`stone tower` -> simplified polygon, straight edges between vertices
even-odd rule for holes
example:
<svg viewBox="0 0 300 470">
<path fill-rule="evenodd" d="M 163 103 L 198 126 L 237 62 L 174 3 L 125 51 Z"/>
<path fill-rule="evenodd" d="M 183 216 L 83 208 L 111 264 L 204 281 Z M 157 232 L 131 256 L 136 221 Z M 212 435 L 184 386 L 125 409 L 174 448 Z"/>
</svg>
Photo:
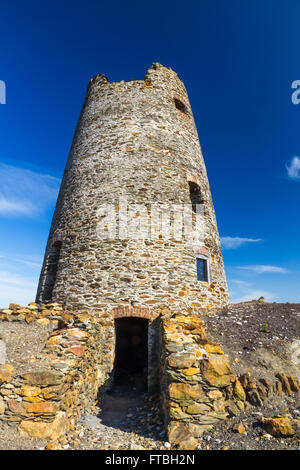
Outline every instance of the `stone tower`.
<svg viewBox="0 0 300 470">
<path fill-rule="evenodd" d="M 143 80 L 126 82 L 110 83 L 104 75 L 97 75 L 90 81 L 65 170 L 51 227 L 37 293 L 37 302 L 55 301 L 62 303 L 66 311 L 91 313 L 106 324 L 104 354 L 108 372 L 114 366 L 116 330 L 124 331 L 120 319 L 126 317 L 143 319 L 149 323 L 148 348 L 149 378 L 154 372 L 152 366 L 155 354 L 155 319 L 164 308 L 171 313 L 198 313 L 209 308 L 223 306 L 229 302 L 218 230 L 205 166 L 191 108 L 185 87 L 174 71 L 159 64 L 153 64 Z M 189 207 L 193 225 L 195 224 L 197 203 L 200 208 L 202 237 L 175 236 L 171 229 L 169 235 L 160 225 L 160 218 L 169 215 L 171 227 L 179 220 L 185 222 L 184 208 Z"/>
</svg>

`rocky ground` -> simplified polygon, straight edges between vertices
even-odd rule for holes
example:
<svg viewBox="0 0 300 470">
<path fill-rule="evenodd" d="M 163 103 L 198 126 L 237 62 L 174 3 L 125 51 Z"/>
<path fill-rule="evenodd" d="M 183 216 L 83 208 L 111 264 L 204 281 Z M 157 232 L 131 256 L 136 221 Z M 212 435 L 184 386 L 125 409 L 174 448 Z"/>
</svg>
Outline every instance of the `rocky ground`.
<svg viewBox="0 0 300 470">
<path fill-rule="evenodd" d="M 250 371 L 254 378 L 267 377 L 270 381 L 278 371 L 293 376 L 300 380 L 300 304 L 284 304 L 257 302 L 247 302 L 238 304 L 232 304 L 220 311 L 210 312 L 202 317 L 209 337 L 220 345 L 229 357 L 235 373 L 239 375 Z"/>
<path fill-rule="evenodd" d="M 198 449 L 205 450 L 300 450 L 300 435 L 296 435 L 292 437 L 275 437 L 268 433 L 261 422 L 261 418 L 274 417 L 286 417 L 289 419 L 300 419 L 299 399 L 284 397 L 274 397 L 265 401 L 263 407 L 252 407 L 251 410 L 241 414 L 237 417 L 231 418 L 227 420 L 221 425 L 214 427 L 203 435 L 200 439 Z"/>
<path fill-rule="evenodd" d="M 103 449 L 107 450 L 116 449 L 116 444 L 118 450 L 166 449 L 166 437 L 163 425 L 159 413 L 158 398 L 147 394 L 137 394 L 134 390 L 126 388 L 118 387 L 110 394 L 106 394 L 100 408 L 96 406 L 92 413 L 84 415 L 80 420 L 74 432 L 65 439 L 70 449 Z"/>
<path fill-rule="evenodd" d="M 45 440 L 20 437 L 15 427 L 0 426 L 0 449 L 11 449 L 88 450 L 167 450 L 172 449 L 167 440 L 159 414 L 157 397 L 152 397 L 147 394 L 137 395 L 132 391 L 118 389 L 111 395 L 106 395 L 101 408 L 97 406 L 88 413 L 81 417 L 74 430 L 56 442 L 48 444 Z M 213 427 L 200 438 L 198 448 L 200 450 L 300 450 L 300 436 L 275 438 L 266 431 L 261 423 L 262 417 L 272 417 L 277 416 L 300 419 L 299 402 L 295 403 L 295 398 L 286 397 L 274 397 L 270 400 L 266 400 L 261 408 L 254 407 L 250 410 L 228 420 L 219 426 Z"/>
<path fill-rule="evenodd" d="M 54 327 L 52 324 L 44 325 L 33 323 L 29 324 L 17 322 L 0 322 L 0 340 L 4 341 L 6 345 L 6 362 L 14 365 L 15 371 L 17 374 L 46 368 L 47 364 L 46 358 L 42 356 L 41 353 L 46 341 Z"/>
<path fill-rule="evenodd" d="M 75 430 L 55 444 L 50 444 L 49 448 L 73 449 L 136 450 L 168 450 L 173 449 L 167 440 L 159 414 L 158 397 L 152 397 L 147 394 L 137 396 L 134 391 L 126 389 L 118 389 L 111 395 L 107 395 L 103 401 L 102 410 L 97 407 L 90 413 L 81 418 Z M 267 433 L 261 422 L 261 418 L 277 416 L 300 419 L 299 399 L 284 396 L 266 400 L 261 408 L 252 407 L 249 411 L 228 420 L 218 427 L 213 427 L 200 438 L 198 448 L 200 450 L 300 450 L 300 435 L 283 438 L 276 438 Z"/>
<path fill-rule="evenodd" d="M 11 426 L 7 425 L 0 421 L 0 451 L 5 450 L 33 450 L 44 449 L 47 443 L 45 440 L 32 438 L 22 437 L 19 434 L 17 429 L 15 425 Z"/>
</svg>

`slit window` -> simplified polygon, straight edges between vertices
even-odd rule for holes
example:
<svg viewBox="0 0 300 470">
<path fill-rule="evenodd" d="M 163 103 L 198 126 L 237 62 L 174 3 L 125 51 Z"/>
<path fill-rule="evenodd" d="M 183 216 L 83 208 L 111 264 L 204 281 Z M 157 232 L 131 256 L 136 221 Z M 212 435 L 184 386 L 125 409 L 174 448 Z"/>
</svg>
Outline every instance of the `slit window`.
<svg viewBox="0 0 300 470">
<path fill-rule="evenodd" d="M 176 98 L 174 98 L 174 101 L 176 109 L 177 109 L 183 113 L 187 115 L 190 113 L 188 113 L 188 109 L 187 107 L 183 102 Z"/>
<path fill-rule="evenodd" d="M 52 294 L 53 290 L 56 280 L 58 266 L 62 244 L 62 241 L 56 241 L 52 246 L 49 251 L 46 263 L 46 275 L 45 284 L 46 284 L 44 292 L 44 300 L 52 300 Z"/>
<path fill-rule="evenodd" d="M 199 185 L 193 182 L 189 181 L 190 198 L 193 212 L 196 212 L 197 204 L 203 204 L 203 199 Z"/>
<path fill-rule="evenodd" d="M 209 273 L 208 260 L 204 258 L 198 258 L 196 259 L 197 267 L 197 280 L 203 282 L 209 282 Z"/>
</svg>

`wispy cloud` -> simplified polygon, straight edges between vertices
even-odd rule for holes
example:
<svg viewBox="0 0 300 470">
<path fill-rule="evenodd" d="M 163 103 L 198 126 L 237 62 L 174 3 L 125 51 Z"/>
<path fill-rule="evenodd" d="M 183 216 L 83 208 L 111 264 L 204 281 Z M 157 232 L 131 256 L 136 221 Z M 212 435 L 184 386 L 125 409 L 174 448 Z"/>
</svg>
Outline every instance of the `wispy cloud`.
<svg viewBox="0 0 300 470">
<path fill-rule="evenodd" d="M 0 282 L 1 286 L 0 293 L 0 308 L 7 307 L 10 302 L 18 303 L 22 305 L 25 305 L 31 301 L 34 301 L 37 287 L 38 277 L 31 277 L 23 276 L 7 271 L 0 271 Z"/>
<path fill-rule="evenodd" d="M 276 294 L 272 292 L 262 289 L 254 287 L 252 283 L 237 279 L 232 279 L 234 280 L 229 281 L 233 288 L 230 295 L 232 303 L 247 302 L 245 301 L 257 300 L 261 297 L 263 297 L 268 301 L 272 301 L 276 300 Z"/>
<path fill-rule="evenodd" d="M 267 273 L 265 272 L 274 273 L 286 273 L 290 272 L 286 269 L 278 266 L 264 265 L 249 265 L 247 266 L 239 266 L 239 269 L 248 270 L 259 273 Z"/>
<path fill-rule="evenodd" d="M 243 238 L 239 237 L 221 237 L 221 242 L 223 250 L 224 249 L 235 249 L 240 247 L 248 243 L 254 243 L 262 241 L 262 239 Z"/>
<path fill-rule="evenodd" d="M 30 267 L 36 269 L 41 269 L 42 261 L 43 261 L 41 257 L 36 256 L 20 255 L 15 256 L 8 253 L 7 253 L 0 252 L 0 265 L 3 265 L 2 266 L 6 264 L 9 266 L 16 264 L 22 264 Z"/>
<path fill-rule="evenodd" d="M 42 262 L 40 255 L 14 254 L 0 252 L 0 308 L 7 307 L 10 302 L 18 303 L 25 306 L 29 301 L 34 301 Z"/>
<path fill-rule="evenodd" d="M 58 192 L 60 182 L 59 178 L 54 177 L 50 175 L 36 172 L 31 170 L 0 163 L 0 215 L 18 215 L 33 216 L 44 211 L 49 205 L 55 202 Z"/>
<path fill-rule="evenodd" d="M 29 203 L 29 201 L 28 201 L 24 203 L 20 201 L 13 201 L 8 199 L 0 193 L 0 214 L 31 214 L 34 210 L 34 205 Z"/>
<path fill-rule="evenodd" d="M 300 180 L 300 158 L 296 156 L 291 160 L 291 161 L 286 164 L 287 173 L 289 178 L 295 180 Z"/>
<path fill-rule="evenodd" d="M 255 289 L 250 291 L 246 294 L 239 297 L 239 296 L 232 299 L 232 302 L 235 303 L 245 302 L 253 300 L 257 300 L 261 297 L 264 297 L 266 301 L 270 302 L 277 299 L 274 293 L 268 291 L 260 290 L 255 290 Z"/>
<path fill-rule="evenodd" d="M 253 285 L 249 282 L 242 280 L 236 279 L 232 279 L 231 282 L 235 284 L 238 288 L 242 290 L 245 289 L 246 289 L 252 286 Z"/>
</svg>

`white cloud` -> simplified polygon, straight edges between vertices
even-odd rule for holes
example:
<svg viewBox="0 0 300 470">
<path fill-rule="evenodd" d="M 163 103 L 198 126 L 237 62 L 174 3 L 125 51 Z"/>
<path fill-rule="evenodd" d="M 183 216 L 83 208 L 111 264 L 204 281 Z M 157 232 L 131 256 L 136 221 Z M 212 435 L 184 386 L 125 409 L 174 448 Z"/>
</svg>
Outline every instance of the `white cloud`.
<svg viewBox="0 0 300 470">
<path fill-rule="evenodd" d="M 286 165 L 286 166 L 288 177 L 294 180 L 300 180 L 300 158 L 296 156 Z"/>
<path fill-rule="evenodd" d="M 42 212 L 50 205 L 54 203 L 57 197 L 60 183 L 59 179 L 50 175 L 40 173 L 30 170 L 14 166 L 7 165 L 0 163 L 0 214 L 5 215 L 21 215 L 32 216 Z"/>
<path fill-rule="evenodd" d="M 5 271 L 0 271 L 0 282 L 2 287 L 4 284 L 12 286 L 28 288 L 33 286 L 34 280 L 30 278 L 22 276 L 17 274 L 13 274 L 9 272 Z"/>
<path fill-rule="evenodd" d="M 1 253 L 0 251 L 0 265 L 6 265 L 10 266 L 13 264 L 22 264 L 30 267 L 33 268 L 41 269 L 43 259 L 42 258 L 37 256 L 19 255 L 12 255 L 8 253 Z M 3 262 L 2 260 L 4 260 L 4 264 Z"/>
<path fill-rule="evenodd" d="M 6 199 L 1 193 L 0 195 L 0 214 L 29 214 L 33 212 L 34 208 L 35 207 L 31 204 L 27 203 L 23 203 L 19 201 L 14 201 Z"/>
<path fill-rule="evenodd" d="M 251 265 L 247 266 L 239 266 L 240 269 L 248 270 L 253 271 L 259 273 L 271 272 L 276 273 L 286 273 L 290 272 L 286 269 L 281 267 L 276 266 L 264 265 Z"/>
<path fill-rule="evenodd" d="M 11 254 L 2 252 L 0 255 L 0 308 L 7 307 L 11 302 L 25 305 L 32 301 L 34 302 L 36 293 L 42 261 L 41 256 L 21 254 Z"/>
<path fill-rule="evenodd" d="M 38 277 L 34 278 L 23 276 L 9 272 L 5 271 L 0 271 L 0 282 L 1 286 L 0 295 L 0 308 L 7 307 L 11 302 L 18 303 L 22 305 L 26 305 L 30 302 L 35 300 L 35 298 L 37 287 Z"/>
<path fill-rule="evenodd" d="M 257 300 L 261 297 L 264 297 L 266 301 L 271 301 L 276 300 L 276 297 L 274 293 L 262 290 L 257 289 L 257 290 L 254 289 L 245 294 L 240 296 L 241 297 L 234 297 L 232 300 L 233 303 L 245 302 L 253 300 Z"/>
<path fill-rule="evenodd" d="M 235 249 L 247 243 L 259 242 L 263 240 L 261 239 L 244 238 L 238 237 L 221 237 L 221 242 L 223 250 L 224 249 Z"/>
<path fill-rule="evenodd" d="M 237 288 L 244 289 L 250 287 L 252 284 L 246 281 L 237 279 L 234 279 L 230 281 L 233 282 L 239 287 Z"/>
<path fill-rule="evenodd" d="M 255 286 L 250 282 L 238 279 L 229 279 L 228 282 L 231 286 L 230 293 L 231 302 L 236 303 L 249 301 L 253 300 L 257 300 L 261 297 L 264 297 L 266 301 L 275 301 L 277 297 L 275 293 L 265 290 Z"/>
</svg>

